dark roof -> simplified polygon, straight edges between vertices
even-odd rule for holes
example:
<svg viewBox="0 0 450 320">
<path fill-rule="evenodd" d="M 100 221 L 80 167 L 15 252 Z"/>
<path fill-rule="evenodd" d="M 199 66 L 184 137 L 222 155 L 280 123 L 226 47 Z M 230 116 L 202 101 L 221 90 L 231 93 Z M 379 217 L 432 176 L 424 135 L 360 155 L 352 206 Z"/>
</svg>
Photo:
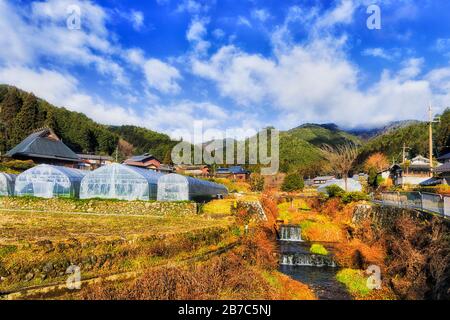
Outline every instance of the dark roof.
<svg viewBox="0 0 450 320">
<path fill-rule="evenodd" d="M 433 177 L 433 178 L 428 179 L 420 183 L 419 185 L 424 186 L 434 186 L 439 185 L 443 183 L 443 180 L 440 178 Z"/>
<path fill-rule="evenodd" d="M 49 129 L 42 129 L 44 130 L 37 131 L 31 134 L 7 153 L 7 156 L 13 157 L 18 156 L 22 156 L 35 158 L 54 159 L 77 162 L 81 159 L 68 147 Z"/>
<path fill-rule="evenodd" d="M 448 154 L 445 154 L 437 158 L 437 160 L 441 161 L 450 160 L 450 153 L 446 153 Z"/>
<path fill-rule="evenodd" d="M 144 153 L 146 154 L 135 156 L 134 156 L 126 160 L 126 161 L 141 162 L 145 162 L 152 159 L 155 159 L 159 161 L 156 157 L 147 153 Z"/>
<path fill-rule="evenodd" d="M 450 172 L 450 162 L 448 162 L 444 164 L 436 168 L 435 167 L 435 172 L 439 173 Z"/>
<path fill-rule="evenodd" d="M 239 166 L 232 166 L 228 168 L 219 168 L 217 169 L 217 173 L 224 173 L 229 174 L 227 173 L 236 174 L 248 174 L 251 172 L 249 171 L 244 169 L 243 167 Z"/>
</svg>

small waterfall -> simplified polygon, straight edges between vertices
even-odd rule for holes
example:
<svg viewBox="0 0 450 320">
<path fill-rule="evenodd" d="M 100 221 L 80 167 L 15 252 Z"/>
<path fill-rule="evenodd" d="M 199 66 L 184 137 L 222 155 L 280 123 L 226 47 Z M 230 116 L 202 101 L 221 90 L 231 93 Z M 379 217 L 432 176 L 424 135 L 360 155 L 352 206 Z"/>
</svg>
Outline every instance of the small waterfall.
<svg viewBox="0 0 450 320">
<path fill-rule="evenodd" d="M 305 266 L 326 267 L 336 267 L 336 264 L 331 257 L 305 253 L 289 253 L 281 255 L 280 265 L 299 266 Z"/>
<path fill-rule="evenodd" d="M 280 229 L 280 239 L 278 240 L 286 241 L 299 242 L 303 241 L 301 237 L 301 229 L 299 226 L 283 225 L 282 225 Z"/>
</svg>

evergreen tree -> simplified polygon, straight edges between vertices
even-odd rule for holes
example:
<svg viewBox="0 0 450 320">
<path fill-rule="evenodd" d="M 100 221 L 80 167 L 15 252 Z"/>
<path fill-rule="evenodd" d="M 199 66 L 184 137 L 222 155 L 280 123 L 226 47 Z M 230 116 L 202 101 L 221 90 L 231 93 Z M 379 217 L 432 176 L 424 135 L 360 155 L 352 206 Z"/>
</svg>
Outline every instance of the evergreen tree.
<svg viewBox="0 0 450 320">
<path fill-rule="evenodd" d="M 20 111 L 17 115 L 14 121 L 14 135 L 11 140 L 16 144 L 18 143 L 30 134 L 34 130 L 42 124 L 37 123 L 39 110 L 38 102 L 35 96 L 31 92 L 26 98 Z"/>
<path fill-rule="evenodd" d="M 292 192 L 299 191 L 303 190 L 304 186 L 304 182 L 303 177 L 302 177 L 298 174 L 290 174 L 285 177 L 285 178 L 281 187 L 281 190 L 285 192 Z"/>
<path fill-rule="evenodd" d="M 20 110 L 22 105 L 22 100 L 19 91 L 15 88 L 10 88 L 7 92 L 0 106 L 0 120 L 3 125 L 1 133 L 2 137 L 4 141 L 3 143 L 6 149 L 12 148 L 13 144 L 11 140 L 15 140 L 14 137 L 15 130 L 14 129 L 14 120 Z"/>
</svg>

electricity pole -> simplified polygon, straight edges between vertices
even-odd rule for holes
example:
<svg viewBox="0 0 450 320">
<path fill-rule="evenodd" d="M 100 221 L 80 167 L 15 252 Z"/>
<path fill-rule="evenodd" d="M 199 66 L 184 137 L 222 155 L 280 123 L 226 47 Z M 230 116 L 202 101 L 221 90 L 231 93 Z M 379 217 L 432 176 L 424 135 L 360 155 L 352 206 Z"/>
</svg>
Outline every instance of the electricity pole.
<svg viewBox="0 0 450 320">
<path fill-rule="evenodd" d="M 432 176 L 433 166 L 433 146 L 432 127 L 433 122 L 432 107 L 430 103 L 429 108 L 429 153 L 430 171 L 430 176 Z"/>
<path fill-rule="evenodd" d="M 430 103 L 429 108 L 429 153 L 430 171 L 430 175 L 432 178 L 433 174 L 433 131 L 432 127 L 433 123 L 440 123 L 440 117 L 438 117 L 434 118 L 432 112 L 432 107 Z"/>
</svg>

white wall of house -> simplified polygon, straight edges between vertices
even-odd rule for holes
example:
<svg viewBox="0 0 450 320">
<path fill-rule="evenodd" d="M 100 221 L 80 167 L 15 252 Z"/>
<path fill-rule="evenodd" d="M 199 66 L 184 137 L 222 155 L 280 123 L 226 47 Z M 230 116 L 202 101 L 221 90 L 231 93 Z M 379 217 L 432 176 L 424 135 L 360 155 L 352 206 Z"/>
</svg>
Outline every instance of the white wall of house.
<svg viewBox="0 0 450 320">
<path fill-rule="evenodd" d="M 422 182 L 427 180 L 431 178 L 429 177 L 421 177 L 409 176 L 405 176 L 407 177 L 402 177 L 397 179 L 395 184 L 398 185 L 406 184 L 413 185 L 418 185 Z"/>
</svg>

